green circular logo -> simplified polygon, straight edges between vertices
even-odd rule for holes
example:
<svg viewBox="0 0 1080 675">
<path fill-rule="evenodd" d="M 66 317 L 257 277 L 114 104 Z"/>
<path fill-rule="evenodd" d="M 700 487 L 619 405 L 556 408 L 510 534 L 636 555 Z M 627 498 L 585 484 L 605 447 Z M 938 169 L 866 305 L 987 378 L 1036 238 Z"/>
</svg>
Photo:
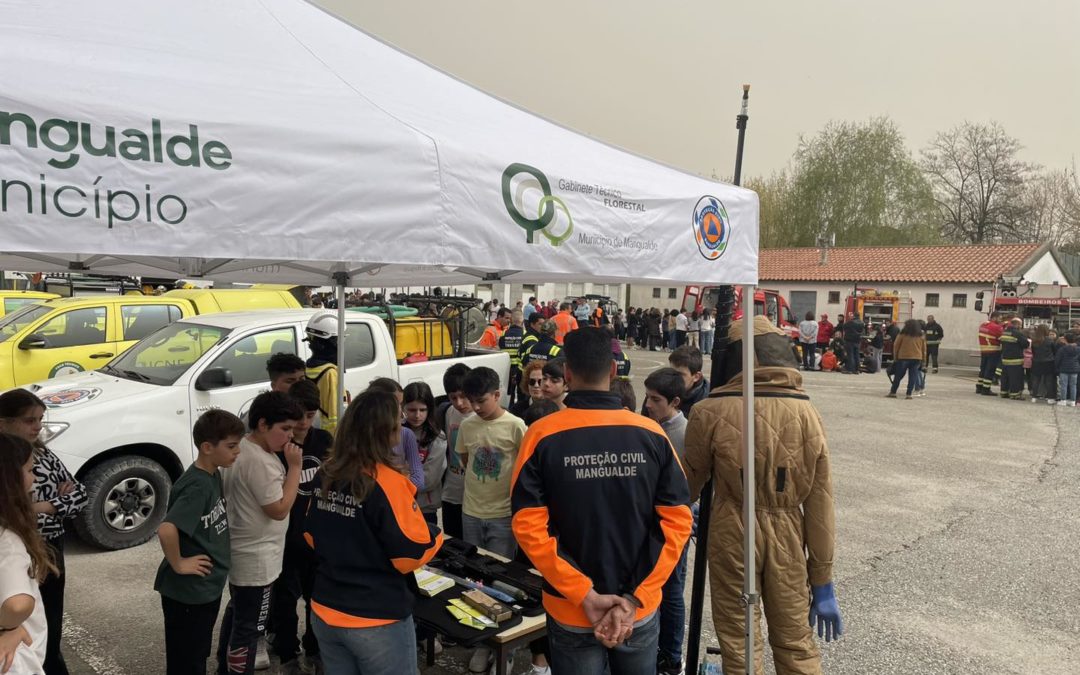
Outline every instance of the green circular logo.
<svg viewBox="0 0 1080 675">
<path fill-rule="evenodd" d="M 49 374 L 49 378 L 72 374 L 79 372 L 84 372 L 85 368 L 81 364 L 71 361 L 65 361 L 54 365 Z"/>
<path fill-rule="evenodd" d="M 506 209 L 514 222 L 526 231 L 526 241 L 530 244 L 535 243 L 534 233 L 538 231 L 554 246 L 558 246 L 569 238 L 573 230 L 573 222 L 568 209 L 561 199 L 552 195 L 549 180 L 539 169 L 522 163 L 512 163 L 502 173 L 502 195 Z M 528 190 L 538 190 L 542 195 L 538 203 L 536 218 L 526 216 L 525 195 Z M 549 231 L 549 227 L 558 220 L 557 211 L 565 215 L 566 227 L 563 232 L 557 234 Z M 525 174 L 524 178 L 517 180 L 515 185 L 515 180 L 520 174 Z"/>
</svg>

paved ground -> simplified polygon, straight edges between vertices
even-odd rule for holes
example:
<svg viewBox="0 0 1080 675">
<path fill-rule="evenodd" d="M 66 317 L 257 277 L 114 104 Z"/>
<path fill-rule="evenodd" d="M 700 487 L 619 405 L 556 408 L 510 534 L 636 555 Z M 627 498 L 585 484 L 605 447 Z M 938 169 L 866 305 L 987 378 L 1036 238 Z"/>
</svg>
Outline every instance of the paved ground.
<svg viewBox="0 0 1080 675">
<path fill-rule="evenodd" d="M 1080 673 L 1080 566 L 1075 553 L 1080 547 L 1080 410 L 975 397 L 972 371 L 945 370 L 929 379 L 928 397 L 910 401 L 885 399 L 885 376 L 808 373 L 807 389 L 824 417 L 832 450 L 838 526 L 836 581 L 847 630 L 842 640 L 824 648 L 827 673 L 957 673 Z M 155 543 L 116 553 L 95 552 L 73 542 L 69 551 L 68 616 L 66 651 L 74 673 L 146 674 L 163 672 L 163 641 L 158 600 L 150 585 L 160 554 Z M 463 672 L 468 655 L 463 650 L 447 650 L 425 675 Z M 639 397 L 643 375 L 664 362 L 664 355 L 631 350 Z M 526 671 L 527 652 L 521 652 L 514 672 Z M 705 641 L 713 641 L 710 619 L 706 622 Z"/>
</svg>

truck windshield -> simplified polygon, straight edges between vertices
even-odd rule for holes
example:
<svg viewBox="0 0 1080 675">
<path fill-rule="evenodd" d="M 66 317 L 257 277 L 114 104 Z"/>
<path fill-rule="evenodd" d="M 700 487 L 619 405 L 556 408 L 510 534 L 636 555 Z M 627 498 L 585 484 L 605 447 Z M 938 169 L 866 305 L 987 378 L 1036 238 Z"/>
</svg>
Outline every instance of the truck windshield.
<svg viewBox="0 0 1080 675">
<path fill-rule="evenodd" d="M 210 349 L 230 333 L 229 329 L 190 323 L 178 322 L 163 327 L 148 336 L 103 368 L 102 373 L 160 385 L 171 385 Z"/>
<path fill-rule="evenodd" d="M 0 319 L 0 342 L 6 341 L 23 330 L 28 325 L 35 322 L 43 316 L 54 309 L 49 306 L 31 303 Z"/>
</svg>

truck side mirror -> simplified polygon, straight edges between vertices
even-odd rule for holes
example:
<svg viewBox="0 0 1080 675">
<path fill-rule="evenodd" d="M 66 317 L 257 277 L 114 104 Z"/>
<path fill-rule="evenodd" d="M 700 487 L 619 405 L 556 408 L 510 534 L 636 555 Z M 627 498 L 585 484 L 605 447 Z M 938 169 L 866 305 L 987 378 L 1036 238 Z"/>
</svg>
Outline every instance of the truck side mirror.
<svg viewBox="0 0 1080 675">
<path fill-rule="evenodd" d="M 230 387 L 233 383 L 233 378 L 230 370 L 225 368 L 209 368 L 201 373 L 197 378 L 195 384 L 196 390 L 205 391 Z"/>
<path fill-rule="evenodd" d="M 974 309 L 979 312 L 983 311 L 983 299 L 979 299 L 975 301 L 974 305 Z"/>
<path fill-rule="evenodd" d="M 34 333 L 29 335 L 18 344 L 18 348 L 22 350 L 41 349 L 46 348 L 47 345 L 45 336 L 37 333 Z"/>
</svg>

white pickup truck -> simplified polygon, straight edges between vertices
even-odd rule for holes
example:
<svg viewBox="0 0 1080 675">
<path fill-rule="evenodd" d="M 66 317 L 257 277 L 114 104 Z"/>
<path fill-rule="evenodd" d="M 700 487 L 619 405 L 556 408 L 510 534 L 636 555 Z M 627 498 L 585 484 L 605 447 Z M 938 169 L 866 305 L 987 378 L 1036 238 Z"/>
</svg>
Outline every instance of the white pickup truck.
<svg viewBox="0 0 1080 675">
<path fill-rule="evenodd" d="M 195 450 L 191 435 L 193 423 L 202 412 L 218 407 L 242 415 L 256 395 L 269 388 L 265 362 L 272 353 L 289 352 L 306 359 L 310 355 L 303 335 L 307 321 L 317 310 L 257 310 L 253 311 L 195 316 L 164 326 L 97 371 L 75 374 L 27 386 L 46 402 L 48 408 L 42 434 L 46 443 L 87 487 L 90 503 L 74 523 L 82 539 L 106 549 L 121 549 L 142 543 L 153 535 L 166 510 L 170 486 L 193 461 Z M 460 362 L 493 368 L 505 384 L 508 380 L 509 359 L 506 353 L 477 349 L 462 357 L 399 365 L 389 331 L 381 318 L 351 311 L 347 314 L 345 387 L 354 394 L 364 389 L 373 378 L 387 376 L 405 385 L 419 381 L 428 382 L 436 397 L 443 396 L 442 375 L 450 365 Z"/>
</svg>

